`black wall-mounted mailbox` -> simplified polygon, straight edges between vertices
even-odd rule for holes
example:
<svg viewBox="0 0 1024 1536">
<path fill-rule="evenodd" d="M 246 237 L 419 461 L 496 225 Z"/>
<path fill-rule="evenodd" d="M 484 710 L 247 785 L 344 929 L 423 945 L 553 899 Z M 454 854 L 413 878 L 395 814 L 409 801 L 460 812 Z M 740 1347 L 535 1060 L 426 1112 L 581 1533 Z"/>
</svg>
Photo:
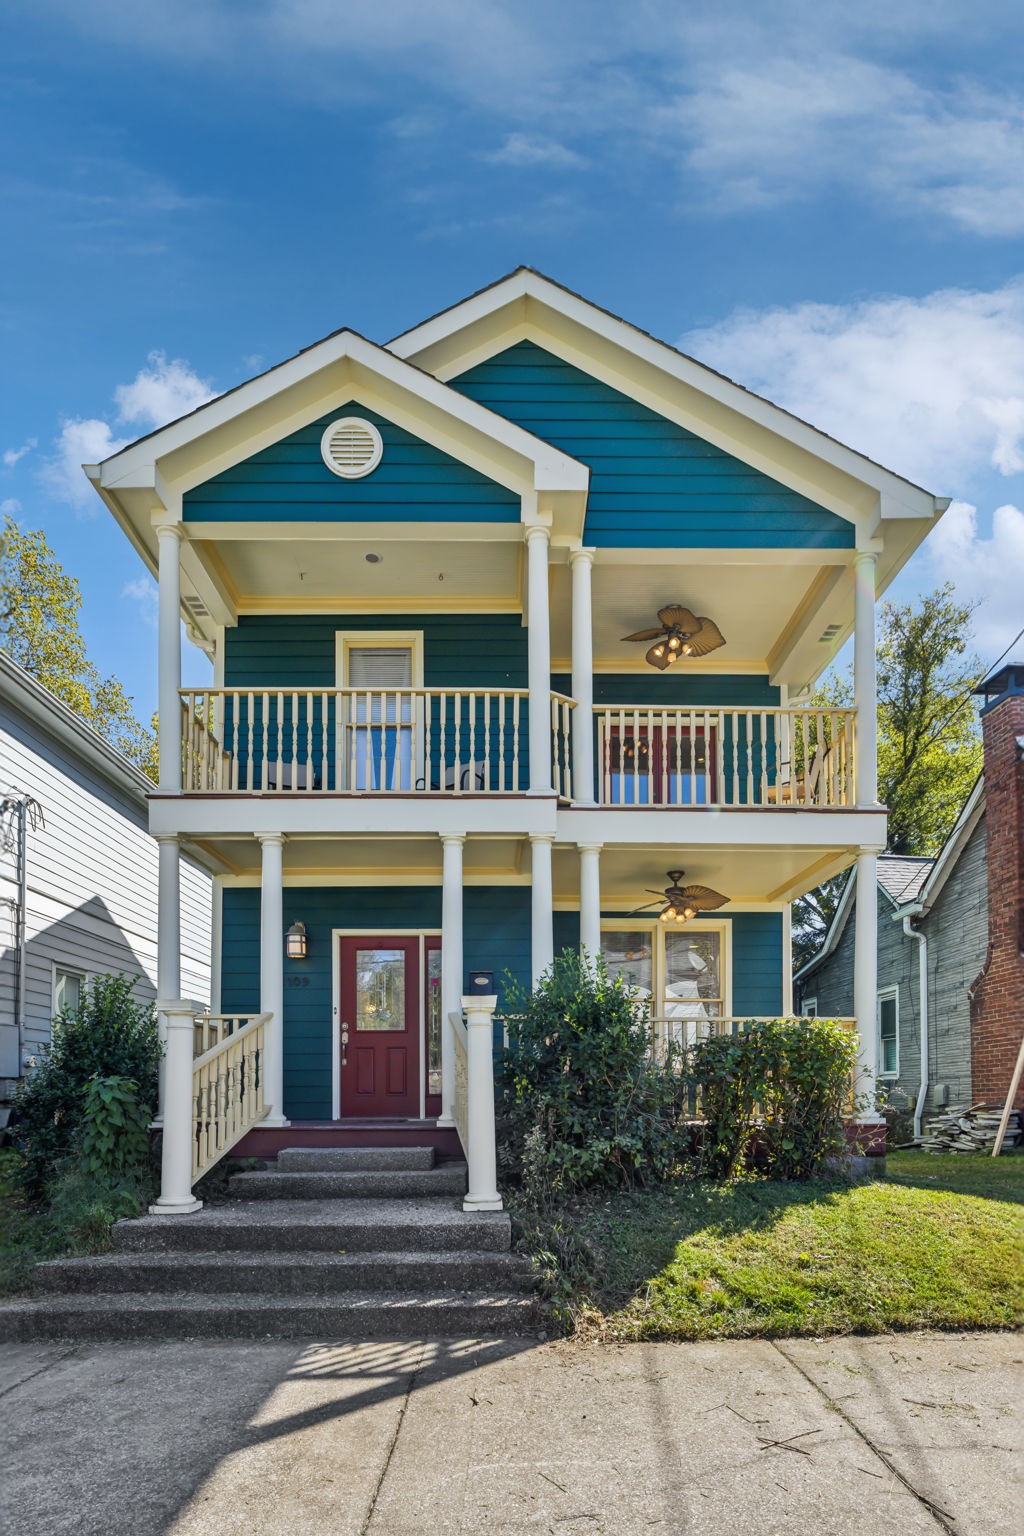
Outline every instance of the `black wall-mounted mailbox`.
<svg viewBox="0 0 1024 1536">
<path fill-rule="evenodd" d="M 493 971 L 477 970 L 470 970 L 468 976 L 467 995 L 489 996 L 495 994 L 495 977 Z"/>
</svg>

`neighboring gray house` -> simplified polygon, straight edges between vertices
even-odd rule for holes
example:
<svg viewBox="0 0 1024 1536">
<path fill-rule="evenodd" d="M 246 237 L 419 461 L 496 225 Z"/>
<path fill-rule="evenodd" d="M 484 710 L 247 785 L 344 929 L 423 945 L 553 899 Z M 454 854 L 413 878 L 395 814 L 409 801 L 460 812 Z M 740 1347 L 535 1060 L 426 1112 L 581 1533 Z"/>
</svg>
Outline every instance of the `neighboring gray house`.
<svg viewBox="0 0 1024 1536">
<path fill-rule="evenodd" d="M 878 859 L 878 1012 L 880 1080 L 892 1109 L 917 1112 L 921 1085 L 921 973 L 926 966 L 928 1002 L 928 1046 L 927 1095 L 919 1107 L 924 1110 L 970 1100 L 972 1089 L 971 989 L 984 968 L 988 943 L 985 799 L 983 781 L 979 779 L 938 859 L 884 855 Z M 794 978 L 798 1010 L 820 1016 L 847 1016 L 852 1008 L 855 919 L 852 877 L 847 885 L 821 951 Z"/>
<path fill-rule="evenodd" d="M 51 1020 L 63 1005 L 73 1005 L 87 976 L 125 972 L 139 979 L 141 996 L 155 998 L 158 847 L 147 831 L 149 780 L 42 685 L 0 651 L 0 961 L 0 1125 L 7 1116 L 4 1107 L 28 1061 L 50 1037 Z M 185 995 L 206 1004 L 211 998 L 211 878 L 196 862 L 182 862 L 182 984 Z M 24 913 L 21 898 L 21 845 L 24 849 Z"/>
</svg>

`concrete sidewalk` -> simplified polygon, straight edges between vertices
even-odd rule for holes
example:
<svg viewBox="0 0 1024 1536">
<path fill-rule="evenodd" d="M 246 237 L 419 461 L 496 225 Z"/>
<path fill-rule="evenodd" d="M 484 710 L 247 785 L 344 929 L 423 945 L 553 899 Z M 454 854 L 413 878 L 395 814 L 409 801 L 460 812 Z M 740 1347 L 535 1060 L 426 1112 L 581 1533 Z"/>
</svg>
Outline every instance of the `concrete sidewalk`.
<svg viewBox="0 0 1024 1536">
<path fill-rule="evenodd" d="M 745 1530 L 750 1536 L 950 1533 L 979 1536 L 1016 1528 L 1019 1506 L 1021 1364 L 1024 1341 L 1017 1335 L 907 1336 L 868 1339 L 609 1346 L 496 1341 L 311 1344 L 213 1342 L 0 1347 L 0 1531 L 25 1536 L 429 1536 L 564 1532 L 584 1536 Z"/>
</svg>

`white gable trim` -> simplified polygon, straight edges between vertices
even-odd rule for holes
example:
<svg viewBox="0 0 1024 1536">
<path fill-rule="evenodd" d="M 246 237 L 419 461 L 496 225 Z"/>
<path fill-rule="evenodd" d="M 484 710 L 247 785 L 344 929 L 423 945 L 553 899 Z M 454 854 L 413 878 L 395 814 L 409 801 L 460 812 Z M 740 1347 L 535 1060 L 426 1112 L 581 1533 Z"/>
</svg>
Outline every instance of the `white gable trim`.
<svg viewBox="0 0 1024 1536">
<path fill-rule="evenodd" d="M 865 538 L 873 536 L 881 519 L 905 518 L 933 520 L 950 502 L 932 495 L 731 380 L 532 270 L 523 268 L 389 342 L 389 349 L 448 379 L 528 335 L 533 340 L 557 316 L 590 342 L 573 357 L 562 347 L 559 354 L 628 393 L 839 514 L 854 520 Z M 833 471 L 832 478 L 800 472 L 799 456 L 808 455 Z M 719 412 L 694 412 L 699 400 L 716 403 Z M 659 374 L 672 397 L 666 403 L 654 381 Z M 648 372 L 649 388 L 637 385 L 637 367 Z M 613 376 L 616 366 L 622 370 L 617 386 Z"/>
<path fill-rule="evenodd" d="M 985 789 L 983 777 L 979 776 L 928 876 L 914 901 L 903 905 L 916 909 L 923 908 L 926 913 L 931 909 L 954 870 L 957 863 L 985 810 Z"/>
</svg>

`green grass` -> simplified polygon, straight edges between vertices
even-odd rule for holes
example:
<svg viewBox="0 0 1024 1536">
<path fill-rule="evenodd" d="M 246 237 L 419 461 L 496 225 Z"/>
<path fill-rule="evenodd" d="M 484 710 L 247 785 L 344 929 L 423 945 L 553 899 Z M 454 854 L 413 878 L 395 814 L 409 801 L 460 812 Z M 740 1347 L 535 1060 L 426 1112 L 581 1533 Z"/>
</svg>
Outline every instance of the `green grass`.
<svg viewBox="0 0 1024 1536">
<path fill-rule="evenodd" d="M 616 1339 L 691 1339 L 868 1333 L 913 1328 L 957 1329 L 1014 1327 L 1024 1321 L 1024 1158 L 935 1158 L 920 1154 L 900 1154 L 890 1158 L 890 1176 L 883 1181 L 855 1183 L 824 1180 L 792 1185 L 745 1178 L 724 1186 L 695 1182 L 579 1201 L 541 1217 L 519 1212 L 523 1245 L 545 1265 L 555 1306 L 578 1330 Z"/>
</svg>

